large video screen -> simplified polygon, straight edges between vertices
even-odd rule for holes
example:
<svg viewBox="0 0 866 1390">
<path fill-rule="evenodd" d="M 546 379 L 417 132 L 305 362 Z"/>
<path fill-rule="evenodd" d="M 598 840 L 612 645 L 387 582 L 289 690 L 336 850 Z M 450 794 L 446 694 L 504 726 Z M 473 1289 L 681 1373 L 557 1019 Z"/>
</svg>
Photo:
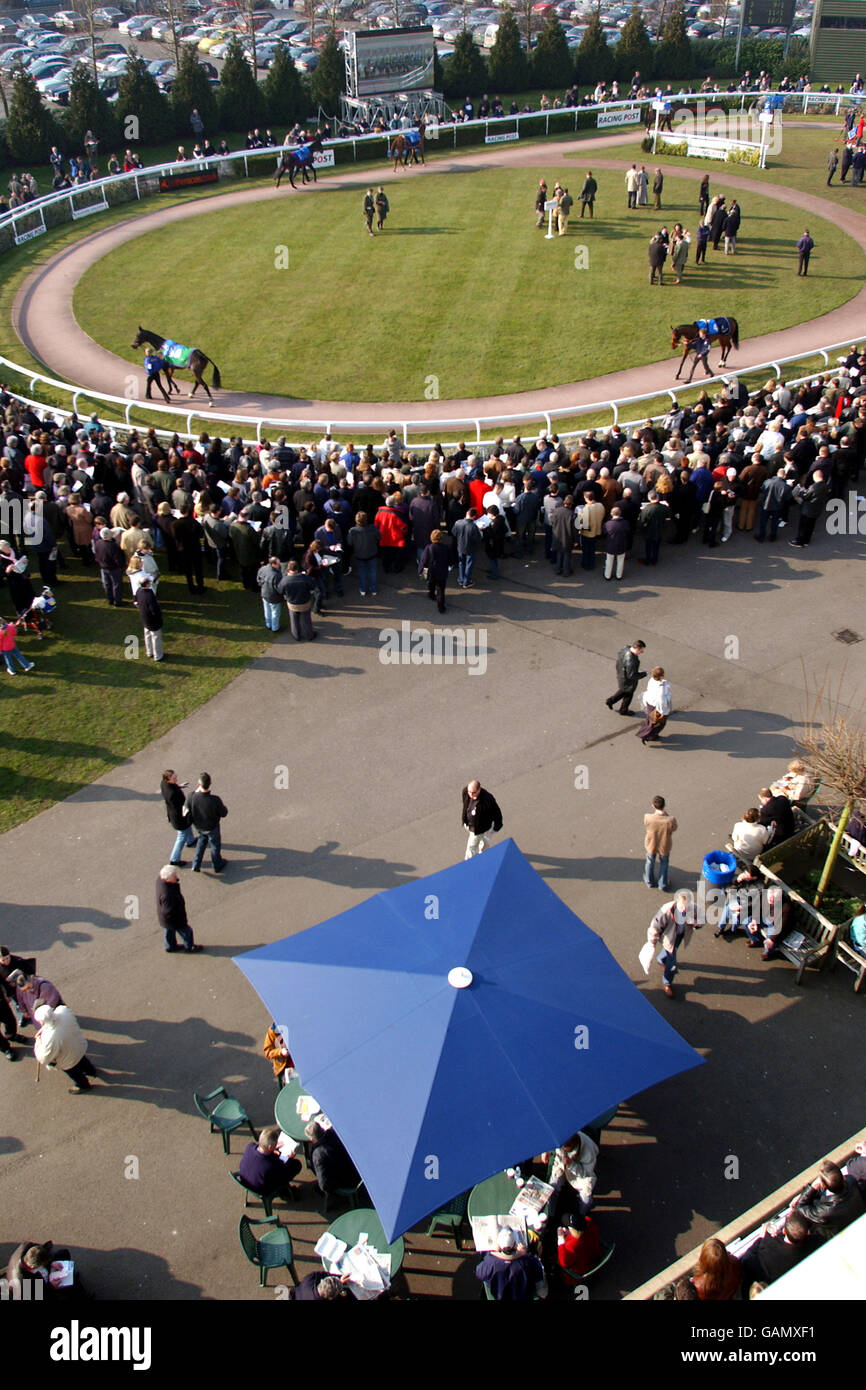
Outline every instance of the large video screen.
<svg viewBox="0 0 866 1390">
<path fill-rule="evenodd" d="M 361 97 L 429 88 L 433 86 L 434 57 L 435 45 L 432 28 L 424 27 L 381 30 L 357 30 L 351 32 L 350 60 L 354 63 L 356 96 Z"/>
</svg>

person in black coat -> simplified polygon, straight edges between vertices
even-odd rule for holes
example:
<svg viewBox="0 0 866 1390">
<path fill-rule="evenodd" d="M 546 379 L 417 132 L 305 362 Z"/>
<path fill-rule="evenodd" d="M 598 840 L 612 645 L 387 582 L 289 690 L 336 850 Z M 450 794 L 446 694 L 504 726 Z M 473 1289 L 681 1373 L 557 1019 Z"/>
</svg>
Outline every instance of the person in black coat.
<svg viewBox="0 0 866 1390">
<path fill-rule="evenodd" d="M 811 485 L 799 491 L 800 513 L 797 538 L 788 544 L 798 548 L 804 548 L 810 544 L 816 523 L 826 506 L 829 495 L 829 486 L 821 470 L 816 470 L 813 475 Z"/>
<path fill-rule="evenodd" d="M 492 506 L 487 509 L 489 523 L 483 532 L 483 542 L 488 561 L 487 578 L 497 580 L 500 576 L 498 561 L 504 554 L 505 539 L 507 534 L 507 526 L 504 518 L 497 508 Z"/>
<path fill-rule="evenodd" d="M 615 566 L 617 581 L 622 580 L 626 555 L 631 545 L 631 530 L 628 522 L 623 515 L 621 508 L 618 504 L 612 508 L 610 518 L 602 525 L 606 551 L 605 556 L 604 579 L 612 580 Z"/>
<path fill-rule="evenodd" d="M 321 1193 L 326 1195 L 340 1189 L 351 1189 L 358 1185 L 360 1177 L 345 1147 L 333 1129 L 325 1129 L 314 1119 L 305 1126 L 305 1135 L 311 1146 L 309 1162 Z"/>
<path fill-rule="evenodd" d="M 135 602 L 139 609 L 143 623 L 146 654 L 156 661 L 163 661 L 162 633 L 163 619 L 161 607 L 152 589 L 150 575 L 145 575 L 135 596 Z"/>
<path fill-rule="evenodd" d="M 718 479 L 714 485 L 705 505 L 702 543 L 714 549 L 718 544 L 718 536 L 724 510 L 728 500 L 724 484 Z"/>
<path fill-rule="evenodd" d="M 718 249 L 727 216 L 727 209 L 725 205 L 725 200 L 722 196 L 714 212 L 710 227 L 710 232 L 714 250 Z"/>
<path fill-rule="evenodd" d="M 111 530 L 104 526 L 92 543 L 92 549 L 100 572 L 100 576 L 108 603 L 112 606 L 121 606 L 122 581 L 127 563 L 126 558 Z"/>
<path fill-rule="evenodd" d="M 734 199 L 723 222 L 723 233 L 725 240 L 725 254 L 734 254 L 736 249 L 736 241 L 741 219 L 741 211 L 738 203 Z"/>
<path fill-rule="evenodd" d="M 436 602 L 439 613 L 446 612 L 445 591 L 452 555 L 445 533 L 437 528 L 431 534 L 430 541 L 422 550 L 420 560 L 421 569 L 427 572 L 428 597 Z"/>
<path fill-rule="evenodd" d="M 289 1286 L 288 1295 L 292 1301 L 331 1301 L 349 1297 L 349 1293 L 340 1278 L 321 1271 L 314 1271 L 307 1275 L 295 1286 Z"/>
<path fill-rule="evenodd" d="M 759 816 L 759 823 L 764 826 L 775 827 L 775 832 L 765 848 L 770 848 L 783 842 L 795 834 L 796 824 L 791 803 L 785 795 L 773 796 L 770 788 L 762 788 L 759 794 L 761 805 Z"/>
<path fill-rule="evenodd" d="M 293 560 L 288 563 L 287 572 L 279 586 L 279 590 L 288 607 L 290 618 L 290 627 L 293 638 L 297 641 L 304 640 L 315 640 L 319 634 L 313 630 L 311 618 L 312 598 L 312 586 L 306 576 L 301 574 L 297 560 Z"/>
<path fill-rule="evenodd" d="M 184 944 L 182 949 L 190 953 L 201 951 L 202 947 L 195 944 L 193 932 L 188 922 L 185 904 L 175 867 L 169 864 L 163 867 L 156 881 L 156 900 L 158 921 L 164 932 L 165 951 L 170 952 L 179 950 L 176 937 L 179 935 Z"/>
<path fill-rule="evenodd" d="M 491 833 L 497 833 L 502 829 L 503 819 L 501 811 L 494 797 L 476 779 L 468 783 L 462 790 L 462 823 L 469 833 L 465 859 L 469 859 L 482 852 L 487 846 L 487 842 Z"/>
<path fill-rule="evenodd" d="M 621 701 L 619 713 L 626 716 L 629 712 L 629 707 L 640 679 L 647 673 L 640 670 L 640 663 L 646 644 L 641 640 L 637 640 L 619 651 L 616 660 L 616 671 L 619 689 L 606 700 L 607 708 L 612 709 L 617 700 Z"/>
<path fill-rule="evenodd" d="M 185 846 L 194 847 L 197 839 L 191 828 L 191 816 L 185 809 L 185 800 L 184 789 L 187 784 L 179 784 L 175 770 L 169 769 L 163 772 L 160 791 L 166 806 L 166 813 L 169 824 L 178 832 L 169 862 L 171 866 L 179 866 L 183 864 L 182 855 Z"/>
<path fill-rule="evenodd" d="M 800 1212 L 791 1212 L 787 1218 L 783 1230 L 777 1234 L 767 1233 L 740 1258 L 745 1274 L 744 1292 L 753 1281 L 769 1284 L 791 1270 L 803 1259 L 812 1254 L 819 1246 L 811 1225 Z"/>
<path fill-rule="evenodd" d="M 204 537 L 202 526 L 192 513 L 191 504 L 185 503 L 181 510 L 181 516 L 174 521 L 173 535 L 190 593 L 200 594 L 206 591 L 203 581 L 203 564 L 202 545 Z"/>
</svg>

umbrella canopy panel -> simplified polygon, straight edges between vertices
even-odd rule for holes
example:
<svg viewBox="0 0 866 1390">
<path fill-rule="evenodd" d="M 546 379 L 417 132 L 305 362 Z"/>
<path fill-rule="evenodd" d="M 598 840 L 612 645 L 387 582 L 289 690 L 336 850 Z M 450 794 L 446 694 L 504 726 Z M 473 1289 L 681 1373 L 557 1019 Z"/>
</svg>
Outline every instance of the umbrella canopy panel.
<svg viewBox="0 0 866 1390">
<path fill-rule="evenodd" d="M 293 1056 L 304 1083 L 329 1116 L 364 1179 L 390 1241 L 459 1193 L 510 1163 L 559 1145 L 585 1122 L 652 1085 L 703 1061 L 637 990 L 600 939 L 548 887 L 510 839 L 473 859 L 378 895 L 316 927 L 235 958 L 275 1019 L 289 1028 Z"/>
</svg>

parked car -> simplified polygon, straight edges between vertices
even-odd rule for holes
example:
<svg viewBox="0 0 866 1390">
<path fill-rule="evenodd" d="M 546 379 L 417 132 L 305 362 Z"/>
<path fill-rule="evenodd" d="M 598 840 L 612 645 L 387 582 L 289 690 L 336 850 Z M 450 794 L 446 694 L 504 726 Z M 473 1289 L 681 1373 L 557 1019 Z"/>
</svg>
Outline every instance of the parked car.
<svg viewBox="0 0 866 1390">
<path fill-rule="evenodd" d="M 118 24 L 118 32 L 126 34 L 133 38 L 142 39 L 149 37 L 153 24 L 160 22 L 158 15 L 133 15 Z"/>
<path fill-rule="evenodd" d="M 126 18 L 124 11 L 114 7 L 108 6 L 94 10 L 93 17 L 96 24 L 105 27 L 115 27 Z"/>
<path fill-rule="evenodd" d="M 60 28 L 71 31 L 83 29 L 85 26 L 85 19 L 75 11 L 61 11 L 56 13 L 53 17 L 55 24 Z"/>
</svg>

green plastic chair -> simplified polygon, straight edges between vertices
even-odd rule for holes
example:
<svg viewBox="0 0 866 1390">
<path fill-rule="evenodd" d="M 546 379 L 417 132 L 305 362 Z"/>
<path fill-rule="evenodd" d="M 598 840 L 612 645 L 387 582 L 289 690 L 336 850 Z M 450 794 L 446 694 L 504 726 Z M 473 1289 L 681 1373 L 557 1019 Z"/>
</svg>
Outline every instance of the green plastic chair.
<svg viewBox="0 0 866 1390">
<path fill-rule="evenodd" d="M 428 1237 L 435 1235 L 438 1228 L 445 1228 L 448 1234 L 454 1238 L 458 1251 L 462 1251 L 461 1236 L 461 1230 L 466 1223 L 469 1193 L 465 1192 L 458 1195 L 432 1215 L 426 1233 Z"/>
<path fill-rule="evenodd" d="M 325 1195 L 324 1211 L 327 1212 L 335 1207 L 344 1206 L 351 1210 L 358 1209 L 362 1204 L 360 1198 L 361 1193 L 365 1191 L 362 1179 L 356 1186 L 349 1188 L 337 1188 Z"/>
<path fill-rule="evenodd" d="M 566 1271 L 561 1271 L 566 1283 L 576 1285 L 575 1292 L 576 1297 L 578 1287 L 585 1284 L 589 1279 L 603 1269 L 612 1257 L 616 1248 L 614 1242 L 608 1246 L 602 1245 L 603 1253 L 598 1263 L 591 1269 L 578 1278 L 568 1275 Z"/>
<path fill-rule="evenodd" d="M 249 1207 L 251 1198 L 255 1198 L 262 1204 L 266 1217 L 271 1217 L 275 1196 L 257 1192 L 248 1186 L 239 1173 L 233 1172 L 229 1176 L 244 1190 L 245 1196 L 244 1208 Z"/>
<path fill-rule="evenodd" d="M 268 1270 L 286 1266 L 294 1284 L 299 1282 L 294 1263 L 291 1237 L 287 1228 L 275 1217 L 261 1218 L 254 1221 L 242 1214 L 239 1223 L 238 1232 L 241 1246 L 249 1262 L 260 1269 L 260 1287 L 266 1287 Z M 252 1230 L 252 1226 L 266 1226 L 271 1228 L 259 1237 Z"/>
<path fill-rule="evenodd" d="M 211 1133 L 219 1132 L 222 1137 L 224 1151 L 227 1155 L 230 1151 L 230 1134 L 246 1125 L 253 1139 L 257 1137 L 250 1118 L 241 1103 L 228 1094 L 222 1085 L 206 1095 L 201 1095 L 196 1091 L 192 1094 L 197 1111 L 202 1117 L 209 1121 Z M 222 1097 L 212 1109 L 208 1111 L 207 1104 L 218 1097 Z"/>
</svg>

